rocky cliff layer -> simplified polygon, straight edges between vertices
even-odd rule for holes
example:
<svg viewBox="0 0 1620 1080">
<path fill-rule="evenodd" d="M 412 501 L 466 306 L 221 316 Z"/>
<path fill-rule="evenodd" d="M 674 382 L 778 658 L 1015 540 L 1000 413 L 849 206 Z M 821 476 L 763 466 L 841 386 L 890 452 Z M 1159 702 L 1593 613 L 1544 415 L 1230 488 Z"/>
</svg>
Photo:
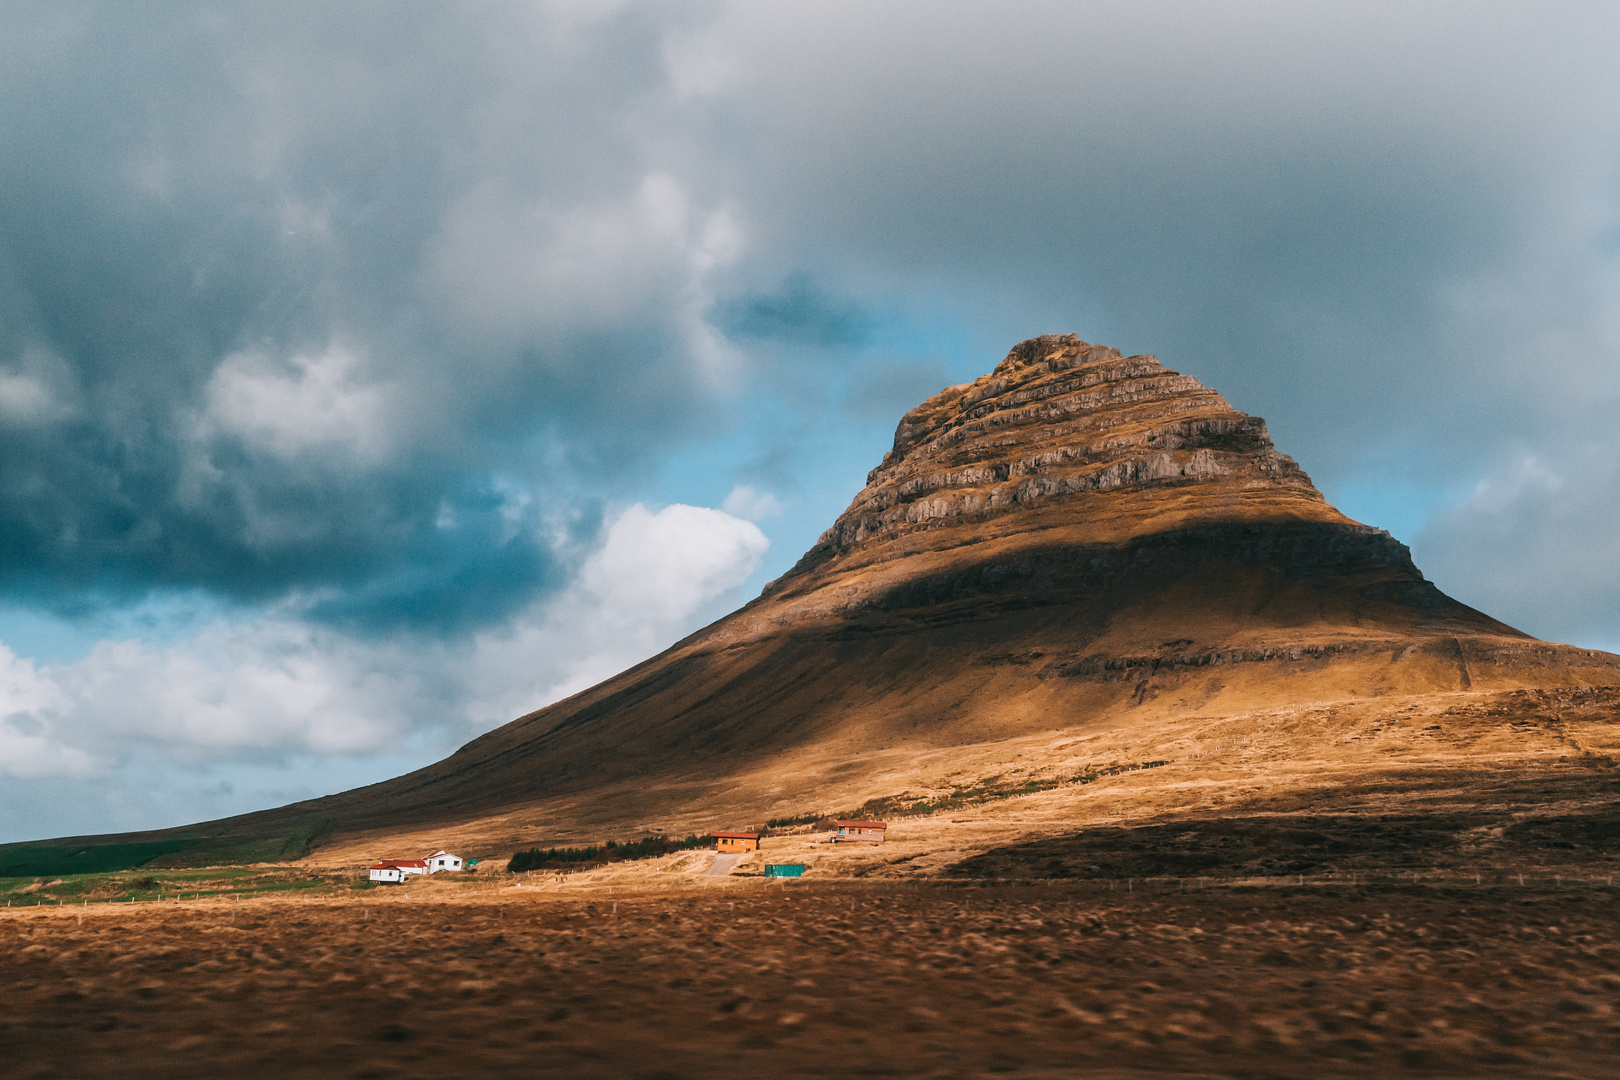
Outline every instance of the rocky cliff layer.
<svg viewBox="0 0 1620 1080">
<path fill-rule="evenodd" d="M 1242 413 L 1196 379 L 1168 369 L 1152 356 L 1127 356 L 1069 335 L 1047 335 L 1018 344 L 992 373 L 969 384 L 949 388 L 907 413 L 898 426 L 894 446 L 868 477 L 868 484 L 806 557 L 809 563 L 926 529 L 963 528 L 1021 510 L 1063 508 L 1084 518 L 1105 507 L 1087 496 L 1105 492 L 1128 493 L 1160 488 L 1195 488 L 1241 500 L 1261 495 L 1307 519 L 1338 519 L 1294 460 L 1274 449 L 1263 420 Z"/>
<path fill-rule="evenodd" d="M 728 643 L 864 614 L 910 612 L 934 621 L 1058 603 L 1096 624 L 1180 581 L 1219 607 L 1210 590 L 1241 577 L 1268 577 L 1254 588 L 1315 590 L 1348 621 L 1422 622 L 1439 631 L 1517 635 L 1515 631 L 1448 599 L 1423 578 L 1405 547 L 1385 532 L 1354 522 L 1329 505 L 1293 459 L 1274 448 L 1263 421 L 1234 409 L 1219 393 L 1147 356 L 1127 356 L 1066 333 L 1020 342 L 988 376 L 938 393 L 902 417 L 892 447 L 847 509 L 795 566 L 737 618 L 715 629 Z"/>
</svg>

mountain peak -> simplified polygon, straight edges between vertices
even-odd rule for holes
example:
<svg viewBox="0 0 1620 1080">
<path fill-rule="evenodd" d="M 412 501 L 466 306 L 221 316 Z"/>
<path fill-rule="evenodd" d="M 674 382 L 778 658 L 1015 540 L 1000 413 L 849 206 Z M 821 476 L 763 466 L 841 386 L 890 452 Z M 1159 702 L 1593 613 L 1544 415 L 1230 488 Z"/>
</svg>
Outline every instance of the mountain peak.
<svg viewBox="0 0 1620 1080">
<path fill-rule="evenodd" d="M 1261 419 L 1237 411 L 1219 393 L 1145 355 L 1124 356 L 1117 350 L 1065 334 L 1036 337 L 1018 344 L 992 372 L 970 383 L 947 388 L 908 412 L 897 426 L 894 444 L 850 505 L 781 584 L 833 563 L 888 561 L 1010 536 L 1055 540 L 1059 531 L 1075 542 L 1112 543 L 1189 527 L 1262 522 L 1314 522 L 1367 532 L 1329 506 L 1294 460 L 1276 450 Z"/>
<path fill-rule="evenodd" d="M 999 375 L 1018 367 L 1061 354 L 1071 354 L 1078 350 L 1097 350 L 1117 356 L 1118 352 L 1106 346 L 1096 346 L 1084 341 L 1076 333 L 1068 333 L 1039 335 L 1025 340 L 1013 346 L 1004 360 L 993 370 L 992 374 Z"/>
<path fill-rule="evenodd" d="M 1120 353 L 1111 347 L 1089 344 L 1073 333 L 1041 335 L 1021 342 L 1013 347 L 1006 358 L 993 370 L 992 376 L 1004 376 L 1026 367 L 1045 361 L 1066 361 L 1082 355 L 1090 359 L 1118 358 Z"/>
</svg>

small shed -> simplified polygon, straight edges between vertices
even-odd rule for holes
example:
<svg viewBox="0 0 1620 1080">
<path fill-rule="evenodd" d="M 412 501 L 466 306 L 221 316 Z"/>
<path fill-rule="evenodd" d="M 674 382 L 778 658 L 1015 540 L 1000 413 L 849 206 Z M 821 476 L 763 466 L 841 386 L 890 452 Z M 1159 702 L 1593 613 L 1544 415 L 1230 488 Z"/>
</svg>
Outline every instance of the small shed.
<svg viewBox="0 0 1620 1080">
<path fill-rule="evenodd" d="M 834 842 L 858 842 L 881 843 L 886 839 L 886 822 L 851 820 L 835 821 L 837 832 L 833 838 Z"/>
<path fill-rule="evenodd" d="M 729 832 L 717 832 L 710 834 L 716 841 L 716 850 L 722 853 L 752 852 L 759 850 L 761 833 L 756 832 L 733 831 Z"/>
<path fill-rule="evenodd" d="M 463 869 L 464 860 L 460 857 L 446 851 L 440 850 L 427 857 L 428 872 L 433 873 L 444 871 L 459 871 Z"/>
<path fill-rule="evenodd" d="M 764 868 L 764 876 L 768 878 L 796 878 L 802 876 L 806 868 L 805 864 L 795 863 L 783 863 L 779 864 L 767 864 Z"/>
<path fill-rule="evenodd" d="M 392 883 L 396 884 L 403 883 L 404 875 L 399 867 L 389 862 L 381 862 L 369 868 L 369 880 L 376 883 Z"/>
</svg>

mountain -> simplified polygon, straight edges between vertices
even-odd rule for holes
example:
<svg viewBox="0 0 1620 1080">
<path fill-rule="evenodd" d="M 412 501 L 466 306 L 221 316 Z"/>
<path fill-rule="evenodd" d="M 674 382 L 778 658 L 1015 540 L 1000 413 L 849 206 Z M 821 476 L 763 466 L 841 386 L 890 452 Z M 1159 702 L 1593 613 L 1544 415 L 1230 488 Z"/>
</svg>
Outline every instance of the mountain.
<svg viewBox="0 0 1620 1080">
<path fill-rule="evenodd" d="M 190 844 L 164 856 L 175 861 L 280 841 L 360 858 L 388 837 L 455 837 L 473 846 L 711 827 L 855 806 L 885 796 L 892 807 L 979 782 L 1031 782 L 1068 770 L 1203 758 L 1230 725 L 1309 706 L 1325 716 L 1285 757 L 1336 740 L 1333 716 L 1396 717 L 1517 708 L 1620 683 L 1620 656 L 1538 641 L 1446 596 L 1420 574 L 1404 544 L 1330 507 L 1295 461 L 1274 448 L 1262 420 L 1243 414 L 1192 376 L 1066 334 L 1023 341 L 988 375 L 937 394 L 902 417 L 892 447 L 848 508 L 800 561 L 748 605 L 626 672 L 488 733 L 437 764 L 382 784 L 242 818 L 118 841 Z"/>
</svg>

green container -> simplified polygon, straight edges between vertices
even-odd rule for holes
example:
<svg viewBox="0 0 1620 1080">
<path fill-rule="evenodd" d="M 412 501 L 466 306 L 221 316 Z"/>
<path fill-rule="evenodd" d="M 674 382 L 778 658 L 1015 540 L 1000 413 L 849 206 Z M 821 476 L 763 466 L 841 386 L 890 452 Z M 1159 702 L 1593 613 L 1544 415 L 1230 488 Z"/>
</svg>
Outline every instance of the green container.
<svg viewBox="0 0 1620 1080">
<path fill-rule="evenodd" d="M 806 868 L 805 864 L 769 864 L 764 867 L 764 873 L 765 877 L 786 878 L 794 878 L 802 876 Z"/>
</svg>

